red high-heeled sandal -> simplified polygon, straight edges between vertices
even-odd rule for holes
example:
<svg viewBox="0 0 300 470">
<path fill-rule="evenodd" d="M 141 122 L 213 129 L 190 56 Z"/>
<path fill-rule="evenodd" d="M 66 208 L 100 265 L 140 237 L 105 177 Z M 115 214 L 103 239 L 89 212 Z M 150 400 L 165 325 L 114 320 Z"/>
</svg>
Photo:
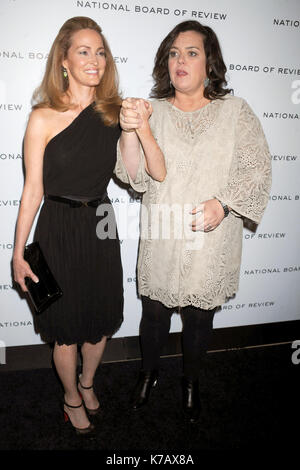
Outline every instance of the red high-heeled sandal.
<svg viewBox="0 0 300 470">
<path fill-rule="evenodd" d="M 91 422 L 88 427 L 84 428 L 80 428 L 76 427 L 72 424 L 71 420 L 66 410 L 64 408 L 64 419 L 65 423 L 70 423 L 74 429 L 77 435 L 86 436 L 91 436 L 92 432 L 94 431 L 95 427 Z M 82 400 L 81 404 L 76 406 L 67 404 L 65 401 L 64 404 L 66 407 L 74 409 L 79 408 L 84 405 Z"/>
</svg>

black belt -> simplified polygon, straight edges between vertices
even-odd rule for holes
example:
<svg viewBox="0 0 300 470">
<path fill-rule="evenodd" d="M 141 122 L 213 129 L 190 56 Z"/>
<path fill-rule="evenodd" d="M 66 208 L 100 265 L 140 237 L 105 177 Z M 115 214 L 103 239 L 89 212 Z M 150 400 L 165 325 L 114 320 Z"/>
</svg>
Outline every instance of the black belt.
<svg viewBox="0 0 300 470">
<path fill-rule="evenodd" d="M 83 207 L 81 206 L 90 207 L 98 207 L 98 205 L 102 203 L 108 196 L 107 192 L 105 192 L 103 196 L 99 198 L 87 201 L 85 201 L 75 200 L 59 196 L 51 195 L 44 195 L 45 199 L 51 200 L 57 202 L 68 204 L 70 207 L 74 208 Z"/>
</svg>

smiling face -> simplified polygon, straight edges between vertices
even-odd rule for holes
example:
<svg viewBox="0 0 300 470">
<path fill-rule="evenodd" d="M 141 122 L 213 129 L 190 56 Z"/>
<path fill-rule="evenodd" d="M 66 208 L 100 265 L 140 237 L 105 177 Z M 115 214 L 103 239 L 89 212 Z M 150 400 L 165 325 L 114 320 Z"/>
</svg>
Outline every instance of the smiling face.
<svg viewBox="0 0 300 470">
<path fill-rule="evenodd" d="M 66 59 L 63 60 L 62 65 L 66 68 L 70 86 L 75 83 L 83 86 L 92 87 L 98 86 L 104 74 L 106 65 L 106 55 L 102 39 L 100 35 L 97 31 L 90 29 L 83 29 L 73 34 L 71 41 L 71 45 L 68 50 Z"/>
<path fill-rule="evenodd" d="M 170 79 L 176 91 L 187 94 L 197 93 L 204 88 L 204 81 L 206 77 L 206 58 L 204 48 L 203 39 L 201 35 L 194 31 L 188 31 L 179 34 L 171 46 L 169 53 L 168 66 Z"/>
</svg>

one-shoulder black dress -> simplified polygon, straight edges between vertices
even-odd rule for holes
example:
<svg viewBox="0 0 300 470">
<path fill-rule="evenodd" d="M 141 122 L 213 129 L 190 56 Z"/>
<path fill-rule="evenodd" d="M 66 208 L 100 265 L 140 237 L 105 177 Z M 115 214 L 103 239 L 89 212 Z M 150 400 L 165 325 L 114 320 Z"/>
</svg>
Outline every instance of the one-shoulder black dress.
<svg viewBox="0 0 300 470">
<path fill-rule="evenodd" d="M 71 207 L 67 204 L 50 200 L 45 197 L 37 222 L 34 239 L 39 242 L 49 266 L 63 291 L 63 296 L 35 318 L 35 326 L 44 341 L 67 345 L 88 342 L 94 344 L 101 340 L 103 336 L 112 336 L 119 328 L 123 320 L 123 277 L 118 236 L 116 230 L 111 231 L 116 237 L 98 238 L 96 231 L 97 225 L 108 214 L 96 215 L 97 208 L 84 205 L 80 207 Z M 70 125 L 50 140 L 45 149 L 43 170 L 44 190 L 45 195 L 52 195 L 81 200 L 91 200 L 103 198 L 101 204 L 107 204 L 113 213 L 109 198 L 105 195 L 116 161 L 116 146 L 120 133 L 119 127 L 109 127 L 104 124 L 99 113 L 95 112 L 92 103 L 80 113 Z"/>
</svg>

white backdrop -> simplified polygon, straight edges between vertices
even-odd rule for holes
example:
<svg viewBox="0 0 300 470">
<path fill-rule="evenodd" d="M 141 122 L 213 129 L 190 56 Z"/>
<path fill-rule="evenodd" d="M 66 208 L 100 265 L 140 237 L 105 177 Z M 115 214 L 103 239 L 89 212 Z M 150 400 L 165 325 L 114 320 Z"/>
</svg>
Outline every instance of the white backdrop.
<svg viewBox="0 0 300 470">
<path fill-rule="evenodd" d="M 300 319 L 299 194 L 300 151 L 299 146 L 300 83 L 299 43 L 300 33 L 300 0 L 254 0 L 250 2 L 237 0 L 180 0 L 118 1 L 110 2 L 67 0 L 0 0 L 0 224 L 0 340 L 9 346 L 41 343 L 40 337 L 34 333 L 32 316 L 25 300 L 21 300 L 12 285 L 11 262 L 15 225 L 23 184 L 22 157 L 22 142 L 29 113 L 32 92 L 42 79 L 48 51 L 61 25 L 69 18 L 75 16 L 89 16 L 99 23 L 111 47 L 120 76 L 120 88 L 123 96 L 139 96 L 148 98 L 152 83 L 151 75 L 155 53 L 161 41 L 176 24 L 187 19 L 196 19 L 213 28 L 219 37 L 228 71 L 229 86 L 234 89 L 236 95 L 246 99 L 261 121 L 271 150 L 273 167 L 273 181 L 270 200 L 262 222 L 255 232 L 245 228 L 243 257 L 239 292 L 235 298 L 228 302 L 216 316 L 214 328 L 286 321 Z M 119 227 L 121 241 L 125 294 L 124 322 L 116 337 L 137 335 L 141 309 L 136 293 L 136 264 L 137 240 L 127 240 L 124 220 L 120 220 Z M 111 182 L 109 186 L 109 194 L 118 215 L 129 209 L 127 223 L 137 226 L 139 202 L 133 200 L 128 192 Z M 182 325 L 178 315 L 173 315 L 171 331 L 179 331 Z"/>
</svg>

